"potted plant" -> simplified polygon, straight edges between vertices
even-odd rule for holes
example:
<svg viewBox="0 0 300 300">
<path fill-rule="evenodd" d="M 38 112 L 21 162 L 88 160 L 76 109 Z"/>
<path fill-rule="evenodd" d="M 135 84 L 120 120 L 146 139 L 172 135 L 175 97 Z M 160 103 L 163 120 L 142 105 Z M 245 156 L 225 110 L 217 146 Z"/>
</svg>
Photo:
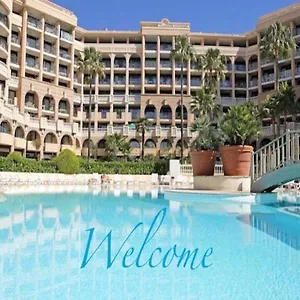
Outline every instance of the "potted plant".
<svg viewBox="0 0 300 300">
<path fill-rule="evenodd" d="M 259 111 L 256 105 L 248 103 L 243 104 L 243 105 L 231 107 L 227 113 L 225 114 L 220 122 L 220 132 L 225 144 L 225 145 L 220 148 L 220 152 L 225 176 L 250 176 L 251 158 L 253 150 L 253 147 L 249 145 L 250 140 L 259 137 L 261 126 L 259 115 Z"/>
<path fill-rule="evenodd" d="M 198 135 L 196 139 L 192 144 L 192 151 L 190 151 L 190 154 L 193 171 L 194 176 L 214 176 L 214 170 L 216 158 L 216 149 L 218 144 L 218 140 L 214 132 L 210 122 L 207 118 L 203 117 L 198 117 L 192 125 L 191 130 L 194 132 L 198 132 Z"/>
</svg>

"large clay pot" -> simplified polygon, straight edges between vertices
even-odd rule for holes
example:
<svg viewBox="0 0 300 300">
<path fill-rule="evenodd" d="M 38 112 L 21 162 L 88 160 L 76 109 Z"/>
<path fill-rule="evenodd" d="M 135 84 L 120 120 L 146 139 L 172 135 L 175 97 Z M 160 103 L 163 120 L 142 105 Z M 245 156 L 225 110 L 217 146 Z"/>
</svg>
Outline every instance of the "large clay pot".
<svg viewBox="0 0 300 300">
<path fill-rule="evenodd" d="M 243 145 L 238 145 L 240 146 L 225 146 L 221 147 L 220 152 L 223 164 L 224 175 L 227 176 L 250 176 L 251 159 L 253 148 L 252 146 Z"/>
<path fill-rule="evenodd" d="M 216 158 L 216 154 L 215 151 L 191 151 L 190 154 L 193 170 L 193 175 L 196 176 L 213 176 L 214 174 L 214 170 Z"/>
</svg>

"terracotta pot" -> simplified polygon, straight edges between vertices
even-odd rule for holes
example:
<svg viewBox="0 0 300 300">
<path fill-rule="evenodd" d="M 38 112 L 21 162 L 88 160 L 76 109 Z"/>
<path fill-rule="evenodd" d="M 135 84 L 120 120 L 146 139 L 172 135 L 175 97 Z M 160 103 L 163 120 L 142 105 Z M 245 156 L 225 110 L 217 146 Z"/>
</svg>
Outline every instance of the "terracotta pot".
<svg viewBox="0 0 300 300">
<path fill-rule="evenodd" d="M 196 176 L 213 176 L 214 174 L 214 170 L 216 158 L 216 154 L 215 151 L 191 151 L 190 153 L 193 170 L 193 175 Z"/>
<path fill-rule="evenodd" d="M 253 147 L 245 145 L 245 146 L 240 145 L 238 146 L 225 146 L 221 147 L 220 152 L 223 164 L 224 175 L 227 176 L 249 176 L 250 174 L 251 160 L 251 156 L 253 151 Z"/>
</svg>

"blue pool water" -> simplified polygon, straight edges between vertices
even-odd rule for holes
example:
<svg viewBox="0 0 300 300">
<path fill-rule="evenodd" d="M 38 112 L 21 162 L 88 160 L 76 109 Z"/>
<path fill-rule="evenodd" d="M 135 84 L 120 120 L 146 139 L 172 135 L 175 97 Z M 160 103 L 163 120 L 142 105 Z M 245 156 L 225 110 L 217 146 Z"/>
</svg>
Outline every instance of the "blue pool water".
<svg viewBox="0 0 300 300">
<path fill-rule="evenodd" d="M 65 194 L 7 195 L 6 200 L 0 203 L 0 270 L 1 274 L 0 299 L 132 299 L 164 299 L 245 300 L 249 299 L 264 300 L 281 300 L 300 299 L 300 216 L 285 213 L 283 206 L 289 206 L 286 202 L 278 202 L 275 194 L 251 196 L 255 202 L 250 204 L 241 197 L 213 195 L 209 196 L 174 195 L 148 194 L 142 196 L 121 194 L 117 197 L 111 194 L 71 193 Z M 177 267 L 175 261 L 166 268 L 161 267 L 151 268 L 149 266 L 124 268 L 121 263 L 125 253 L 131 246 L 138 249 L 143 242 L 155 215 L 166 207 L 166 215 L 160 228 L 144 250 L 142 257 L 145 262 L 155 248 L 160 247 L 166 251 L 176 244 L 179 249 L 199 249 L 199 260 L 208 248 L 213 247 L 213 253 L 207 259 L 207 263 L 212 263 L 211 267 L 192 270 L 188 267 Z M 103 238 L 112 230 L 112 253 L 115 254 L 131 231 L 140 222 L 144 222 L 128 240 L 114 262 L 111 268 L 107 269 L 107 244 L 101 246 L 85 268 L 80 268 L 85 251 L 90 228 L 95 228 L 90 248 L 94 250 Z"/>
</svg>

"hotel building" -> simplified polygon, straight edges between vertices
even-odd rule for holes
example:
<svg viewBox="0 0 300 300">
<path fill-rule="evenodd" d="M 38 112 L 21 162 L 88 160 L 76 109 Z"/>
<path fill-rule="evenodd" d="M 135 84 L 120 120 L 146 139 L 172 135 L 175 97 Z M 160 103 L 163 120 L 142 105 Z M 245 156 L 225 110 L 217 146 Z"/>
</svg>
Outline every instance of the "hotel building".
<svg viewBox="0 0 300 300">
<path fill-rule="evenodd" d="M 101 80 L 97 78 L 93 83 L 92 114 L 92 153 L 94 157 L 105 156 L 105 141 L 108 135 L 120 133 L 130 141 L 133 155 L 139 156 L 141 151 L 141 135 L 136 132 L 134 124 L 141 117 L 147 117 L 152 123 L 151 129 L 146 135 L 145 154 L 164 156 L 171 154 L 178 157 L 180 153 L 180 66 L 169 59 L 176 35 L 187 35 L 198 54 L 204 54 L 210 47 L 218 48 L 228 59 L 226 79 L 219 84 L 217 101 L 222 105 L 224 113 L 231 106 L 250 101 L 257 103 L 263 101 L 267 93 L 274 90 L 274 67 L 271 62 L 260 58 L 258 45 L 263 31 L 276 20 L 280 20 L 291 28 L 296 41 L 300 46 L 300 3 L 290 6 L 260 18 L 254 30 L 245 34 L 225 34 L 193 32 L 189 23 L 174 23 L 164 18 L 161 22 L 141 22 L 139 31 L 86 30 L 77 26 L 77 17 L 71 12 L 47 0 L 0 0 L 0 155 L 6 155 L 12 151 L 21 152 L 25 157 L 51 158 L 64 149 L 71 149 L 78 155 L 87 156 L 89 86 L 85 84 L 84 75 L 78 77 L 76 61 L 86 47 L 93 46 L 102 53 L 105 68 L 106 78 Z M 189 128 L 194 118 L 189 109 L 191 99 L 201 84 L 202 75 L 195 63 L 189 62 L 184 69 L 184 138 L 187 146 L 197 137 Z M 290 81 L 295 88 L 298 99 L 300 95 L 300 47 L 292 55 L 291 60 L 281 60 L 279 70 L 280 81 Z M 272 128 L 269 120 L 265 120 L 263 127 L 263 136 L 257 143 L 257 148 L 271 140 Z M 300 124 L 291 122 L 288 126 L 300 129 Z M 184 155 L 188 155 L 187 148 Z"/>
</svg>

